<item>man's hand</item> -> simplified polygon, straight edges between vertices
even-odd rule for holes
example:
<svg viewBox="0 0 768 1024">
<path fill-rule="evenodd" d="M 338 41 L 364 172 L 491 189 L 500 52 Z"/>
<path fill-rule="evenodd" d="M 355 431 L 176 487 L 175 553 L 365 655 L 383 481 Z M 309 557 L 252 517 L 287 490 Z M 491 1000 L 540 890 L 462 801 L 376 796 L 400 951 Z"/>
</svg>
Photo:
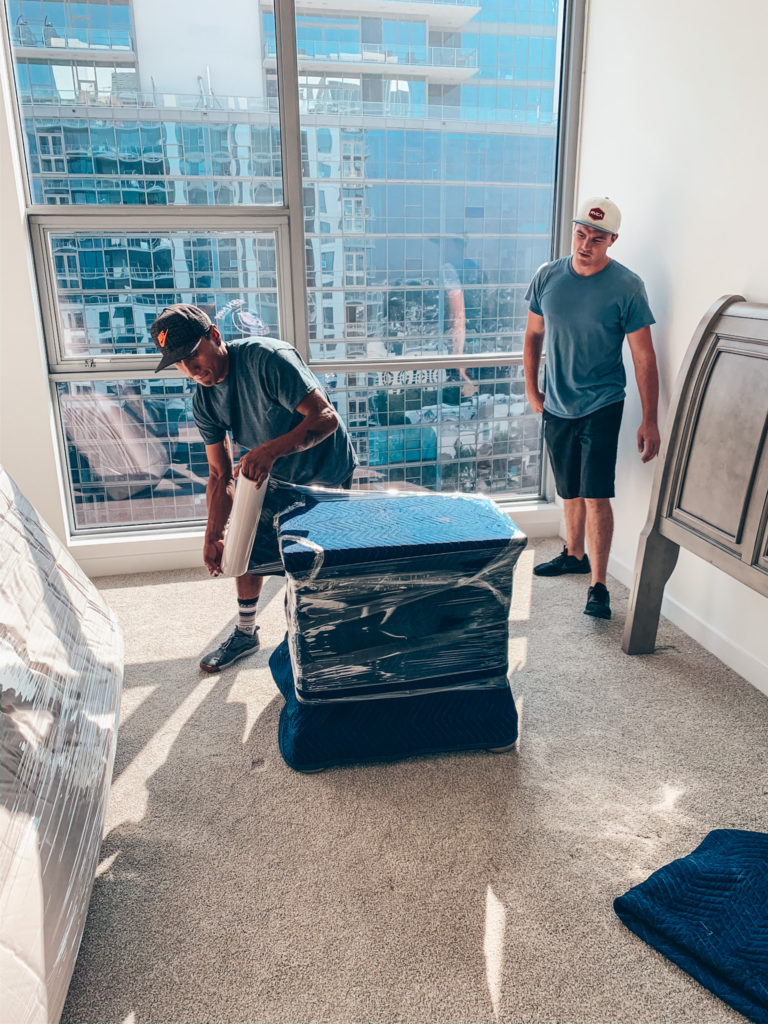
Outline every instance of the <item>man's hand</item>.
<svg viewBox="0 0 768 1024">
<path fill-rule="evenodd" d="M 643 421 L 637 433 L 637 443 L 638 451 L 642 457 L 642 462 L 646 463 L 654 458 L 658 455 L 660 448 L 660 436 L 658 428 L 655 424 L 647 424 Z"/>
<path fill-rule="evenodd" d="M 235 476 L 242 472 L 245 477 L 253 482 L 258 486 L 262 485 L 271 471 L 275 458 L 268 442 L 250 450 L 243 455 L 235 471 Z"/>
<path fill-rule="evenodd" d="M 544 405 L 545 395 L 539 388 L 534 385 L 532 385 L 526 388 L 526 396 L 529 404 L 537 414 L 542 414 Z"/>
<path fill-rule="evenodd" d="M 206 537 L 204 544 L 203 553 L 204 562 L 212 578 L 221 575 L 221 560 L 224 545 L 223 540 L 210 540 Z"/>
</svg>

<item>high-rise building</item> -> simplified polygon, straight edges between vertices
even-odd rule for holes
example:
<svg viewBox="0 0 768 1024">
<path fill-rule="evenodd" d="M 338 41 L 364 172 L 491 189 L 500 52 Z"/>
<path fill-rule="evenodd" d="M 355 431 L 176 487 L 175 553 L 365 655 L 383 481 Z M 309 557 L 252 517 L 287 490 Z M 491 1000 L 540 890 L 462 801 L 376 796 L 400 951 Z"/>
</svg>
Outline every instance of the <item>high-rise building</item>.
<svg viewBox="0 0 768 1024">
<path fill-rule="evenodd" d="M 526 409 L 521 359 L 527 285 L 536 267 L 551 255 L 563 11 L 562 0 L 296 0 L 295 27 L 308 336 L 303 347 L 351 431 L 368 481 L 516 496 L 539 494 L 541 465 L 540 421 Z M 284 237 L 266 218 L 257 231 L 239 221 L 236 211 L 280 209 L 285 200 L 277 59 L 281 48 L 272 0 L 223 0 L 215 7 L 190 0 L 6 0 L 33 207 L 88 206 L 81 219 L 45 220 L 36 251 L 51 307 L 44 310 L 54 395 L 67 454 L 73 525 L 78 530 L 203 519 L 205 458 L 191 419 L 189 383 L 173 375 L 154 378 L 148 327 L 164 304 L 192 301 L 210 311 L 226 339 L 246 334 L 292 336 L 280 281 L 286 273 Z M 151 206 L 174 212 L 151 228 L 135 216 Z"/>
</svg>

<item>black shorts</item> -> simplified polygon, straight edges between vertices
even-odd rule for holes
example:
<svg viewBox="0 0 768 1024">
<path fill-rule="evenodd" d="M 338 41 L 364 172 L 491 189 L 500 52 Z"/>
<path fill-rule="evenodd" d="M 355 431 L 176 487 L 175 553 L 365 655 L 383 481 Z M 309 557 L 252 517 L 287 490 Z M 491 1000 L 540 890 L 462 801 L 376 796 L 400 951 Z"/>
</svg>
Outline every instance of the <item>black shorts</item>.
<svg viewBox="0 0 768 1024">
<path fill-rule="evenodd" d="M 588 415 L 573 419 L 566 419 L 544 411 L 544 435 L 555 479 L 557 492 L 564 499 L 581 498 L 613 498 L 615 493 L 615 472 L 619 432 L 624 404 L 623 400 L 599 409 Z"/>
<path fill-rule="evenodd" d="M 275 524 L 276 516 L 303 500 L 301 489 L 285 483 L 275 481 L 270 479 L 264 499 L 255 540 L 249 559 L 247 573 L 257 575 L 285 575 L 280 554 Z M 353 476 L 351 474 L 338 488 L 350 490 Z"/>
</svg>

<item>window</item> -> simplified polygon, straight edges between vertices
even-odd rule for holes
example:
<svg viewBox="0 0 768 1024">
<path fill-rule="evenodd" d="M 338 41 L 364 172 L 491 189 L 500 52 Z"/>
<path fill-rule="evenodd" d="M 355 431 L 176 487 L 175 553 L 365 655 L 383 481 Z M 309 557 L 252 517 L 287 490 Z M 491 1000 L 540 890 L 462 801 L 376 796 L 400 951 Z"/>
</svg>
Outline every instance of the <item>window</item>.
<svg viewBox="0 0 768 1024">
<path fill-rule="evenodd" d="M 342 204 L 343 212 L 343 231 L 346 233 L 362 233 L 364 230 L 365 216 L 364 203 L 364 196 L 346 191 L 343 194 Z"/>
<path fill-rule="evenodd" d="M 345 276 L 344 285 L 356 287 L 365 284 L 365 256 L 364 252 L 345 252 Z"/>
<path fill-rule="evenodd" d="M 341 169 L 342 177 L 349 178 L 358 178 L 362 176 L 363 172 L 363 146 L 362 137 L 355 139 L 350 139 L 346 138 L 342 139 L 341 162 Z"/>
<path fill-rule="evenodd" d="M 191 0 L 196 23 L 211 25 L 185 42 L 185 74 L 141 40 L 173 37 L 175 10 L 123 0 L 68 4 L 45 0 L 6 0 L 27 168 L 35 256 L 46 302 L 43 312 L 52 388 L 67 464 L 73 530 L 106 532 L 203 518 L 201 443 L 191 420 L 188 384 L 173 371 L 155 378 L 156 353 L 147 329 L 159 310 L 172 301 L 195 302 L 208 310 L 226 336 L 278 334 L 299 346 L 324 378 L 373 479 L 525 497 L 540 491 L 541 438 L 525 407 L 521 361 L 526 286 L 535 268 L 551 255 L 560 121 L 557 103 L 566 0 L 496 0 L 491 4 L 433 4 L 428 17 L 390 6 L 378 16 L 358 15 L 343 6 L 300 10 L 296 19 L 299 139 L 281 137 L 275 15 L 265 2 L 247 11 L 224 0 L 215 9 Z M 305 247 L 306 281 L 293 280 L 296 248 Z M 459 338 L 453 303 L 461 296 L 464 324 Z M 215 50 L 222 28 L 228 28 L 226 53 Z"/>
</svg>

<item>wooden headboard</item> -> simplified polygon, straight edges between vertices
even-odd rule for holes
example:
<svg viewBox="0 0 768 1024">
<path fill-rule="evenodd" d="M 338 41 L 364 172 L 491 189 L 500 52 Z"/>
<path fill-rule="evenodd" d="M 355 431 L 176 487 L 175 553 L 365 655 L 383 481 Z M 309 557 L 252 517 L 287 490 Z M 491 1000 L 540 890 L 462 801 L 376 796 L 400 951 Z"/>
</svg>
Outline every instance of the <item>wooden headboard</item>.
<svg viewBox="0 0 768 1024">
<path fill-rule="evenodd" d="M 640 538 L 628 615 L 622 645 L 627 654 L 650 653 L 654 648 L 664 588 L 676 564 L 680 546 L 691 551 L 756 591 L 768 597 L 768 305 L 747 303 L 741 296 L 731 295 L 720 298 L 701 320 L 685 357 L 671 405 L 653 487 L 648 518 Z"/>
</svg>

